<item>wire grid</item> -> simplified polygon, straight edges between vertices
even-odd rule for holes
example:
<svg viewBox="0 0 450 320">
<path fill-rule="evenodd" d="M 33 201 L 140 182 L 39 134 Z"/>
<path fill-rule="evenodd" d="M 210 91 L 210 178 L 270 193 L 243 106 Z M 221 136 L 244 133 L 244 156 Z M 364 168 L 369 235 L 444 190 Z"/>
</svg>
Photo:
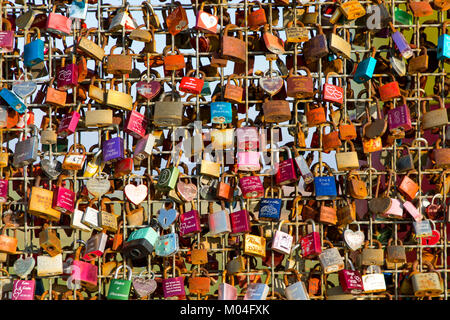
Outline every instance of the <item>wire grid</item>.
<svg viewBox="0 0 450 320">
<path fill-rule="evenodd" d="M 439 12 L 437 23 L 427 24 L 426 26 L 419 24 L 419 19 L 414 18 L 415 25 L 398 25 L 395 21 L 394 8 L 407 3 L 406 1 L 392 1 L 385 2 L 390 7 L 394 25 L 398 30 L 412 30 L 416 38 L 417 49 L 420 45 L 420 28 L 434 28 L 434 30 L 441 29 L 445 13 Z M 223 17 L 224 9 L 228 9 L 231 17 L 233 16 L 233 10 L 239 8 L 244 10 L 244 27 L 238 29 L 244 33 L 244 40 L 248 45 L 248 27 L 247 14 L 250 9 L 248 0 L 236 3 L 205 4 L 205 7 L 218 7 L 217 13 L 220 18 L 220 25 L 223 26 Z M 440 254 L 442 263 L 435 268 L 443 274 L 444 293 L 441 297 L 447 301 L 447 279 L 448 275 L 447 262 L 447 228 L 446 221 L 437 221 L 443 240 L 432 248 L 443 248 Z M 116 9 L 125 6 L 125 2 L 113 5 L 104 3 L 100 0 L 97 5 L 88 5 L 88 16 L 94 13 L 98 22 L 97 29 L 97 35 L 104 35 L 109 36 L 112 34 L 104 30 L 101 17 L 105 17 Z M 219 270 L 209 270 L 211 276 L 220 277 L 228 259 L 228 252 L 235 248 L 228 245 L 228 236 L 221 236 L 219 245 L 217 249 L 209 249 L 211 251 L 220 253 Z M 376 225 L 389 224 L 398 225 L 412 222 L 410 220 L 398 221 L 375 220 L 370 214 L 368 220 L 359 220 L 352 223 L 352 225 L 368 225 L 368 233 L 365 238 L 372 239 Z M 263 7 L 269 6 L 273 9 L 292 8 L 306 8 L 311 11 L 321 12 L 323 6 L 333 4 L 333 2 L 309 2 L 304 5 L 292 3 L 288 6 L 284 6 L 277 3 L 262 3 Z M 51 48 L 58 47 L 55 37 L 49 37 L 42 32 L 41 39 L 45 36 L 49 51 L 46 57 L 50 77 L 54 76 L 53 59 L 58 59 L 69 56 L 65 54 L 54 55 Z M 25 214 L 25 225 L 16 229 L 23 231 L 22 241 L 27 244 L 36 243 L 33 230 L 42 228 L 34 225 L 33 218 L 30 222 L 30 217 Z M 8 66 L 14 60 L 22 61 L 22 57 L 17 54 L 3 54 L 0 72 L 5 72 L 7 80 L 1 79 L 2 84 L 13 82 Z M 99 267 L 99 283 L 98 290 L 92 294 L 103 297 L 107 295 L 107 284 L 113 275 L 102 276 L 101 271 L 104 261 L 101 257 L 97 263 Z M 294 113 L 294 124 L 265 125 L 270 131 L 272 142 L 274 137 L 274 129 L 282 127 L 285 133 L 289 127 L 296 128 L 299 120 L 297 106 L 292 99 L 288 99 L 291 103 Z M 147 223 L 155 216 L 162 203 L 167 200 L 153 200 L 149 195 L 143 203 L 149 213 Z M 111 128 L 102 128 L 100 129 L 85 129 L 79 130 L 73 135 L 74 143 L 84 143 L 85 131 L 92 131 L 98 133 L 99 148 L 101 148 L 101 138 L 105 130 L 111 130 Z M 411 297 L 399 294 L 398 276 L 404 270 L 396 268 L 392 270 L 384 270 L 394 275 L 393 287 L 389 289 L 394 295 L 394 299 Z M 423 76 L 440 77 L 442 89 L 446 74 L 443 62 L 440 62 L 438 72 L 411 75 L 417 80 Z M 294 232 L 297 239 L 301 235 L 306 233 L 305 223 L 296 214 L 296 219 L 288 224 L 294 226 Z M 189 52 L 181 51 L 184 55 L 195 58 L 195 69 L 198 74 L 201 57 L 209 57 L 211 53 L 200 53 L 196 50 Z M 26 168 L 23 172 L 23 177 L 8 178 L 12 181 L 23 181 L 26 191 L 35 179 Z M 49 292 L 49 299 L 53 298 L 52 291 L 56 290 L 55 285 L 62 276 L 56 276 L 43 278 Z M 317 85 L 316 87 L 320 93 L 324 79 L 324 75 L 322 71 L 322 60 L 319 60 L 318 73 L 311 73 Z M 357 172 L 362 176 L 368 175 L 369 198 L 372 197 L 372 176 L 387 173 L 379 171 L 375 173 L 370 170 Z M 270 287 L 275 288 L 275 278 L 284 275 L 284 271 L 274 270 L 274 256 L 272 252 L 272 267 L 269 268 L 271 275 Z M 314 152 L 318 162 L 322 165 L 323 158 L 321 138 L 319 148 L 302 148 L 301 151 Z M 154 271 L 157 278 L 163 277 L 161 268 L 151 262 L 153 257 L 149 256 L 146 271 Z M 256 274 L 265 275 L 260 269 L 251 269 L 250 259 L 247 259 L 246 267 L 247 283 L 251 282 L 249 277 Z M 161 10 L 176 6 L 174 2 L 168 3 L 152 3 L 153 7 L 158 14 L 161 21 Z M 27 8 L 17 3 L 14 7 L 6 6 L 1 7 L 3 13 L 23 12 Z M 441 170 L 421 170 L 421 160 L 419 156 L 418 177 L 421 186 L 422 175 L 440 174 Z M 342 110 L 347 114 L 347 103 L 352 102 L 360 102 L 371 101 L 372 97 L 370 93 L 366 99 L 348 99 L 345 95 Z M 27 103 L 29 110 L 48 109 L 47 113 L 51 114 L 55 111 L 52 106 Z M 206 81 L 218 81 L 224 87 L 228 73 L 221 69 L 220 77 L 206 77 Z M 196 205 L 201 215 L 209 213 L 204 208 L 208 200 L 203 200 L 197 194 Z M 255 75 L 242 76 L 245 93 L 248 98 L 249 81 L 260 79 Z M 86 180 L 78 176 L 73 171 L 69 178 L 74 181 L 74 191 L 79 192 L 81 187 L 80 180 Z M 422 246 L 418 241 L 417 244 L 407 244 L 406 247 L 419 249 L 417 256 L 422 267 L 422 253 L 424 248 L 430 246 Z M 370 51 L 371 37 L 369 32 L 365 48 L 357 50 L 354 45 L 351 52 L 363 54 Z M 421 113 L 419 105 L 424 98 L 420 97 L 416 96 L 407 99 L 415 104 L 417 111 L 417 119 L 420 119 Z M 138 2 L 135 6 L 133 2 L 128 8 L 136 19 L 142 11 L 142 7 Z M 194 101 L 183 103 L 188 104 L 196 106 L 197 116 L 200 117 L 200 106 L 209 103 L 201 101 L 197 95 Z M 297 55 L 301 50 L 300 46 L 295 45 L 293 51 L 286 51 L 286 55 L 294 53 L 294 70 L 297 71 Z M 391 163 L 395 164 L 397 156 L 397 147 L 395 143 L 392 147 L 384 148 L 387 152 L 391 151 Z M 122 210 L 124 240 L 128 235 L 131 227 L 126 225 L 126 212 Z M 45 4 L 30 6 L 36 9 L 51 12 L 53 2 Z M 304 276 L 304 280 L 309 274 L 309 270 L 304 263 L 299 263 L 296 267 Z M 86 235 L 79 231 L 74 231 L 70 239 L 74 242 L 80 239 L 86 239 Z M 181 80 L 173 71 L 171 78 L 157 78 L 156 80 L 165 80 L 175 84 Z M 333 243 L 336 248 L 345 249 L 345 258 L 348 259 L 349 251 L 342 241 Z M 246 111 L 245 120 L 249 119 L 249 103 L 261 103 L 263 101 L 250 101 L 246 97 L 245 102 Z M 281 31 L 283 27 L 272 27 L 272 10 L 267 17 L 271 31 Z M 100 64 L 99 77 L 102 82 L 107 82 L 109 78 Z M 140 78 L 130 78 L 126 79 L 123 75 L 121 82 L 124 91 L 126 81 L 133 83 L 137 82 Z M 344 62 L 344 73 L 338 76 L 344 80 L 352 77 Z M 268 225 L 273 233 L 277 227 L 277 223 L 260 221 L 261 225 Z M 157 44 L 166 35 L 166 31 L 157 30 L 156 34 Z M 258 198 L 253 200 L 246 200 L 246 208 L 252 208 L 259 202 Z M 363 27 L 354 25 L 339 26 L 356 32 Z M 317 224 L 323 242 L 326 228 L 323 224 Z M 419 202 L 419 210 L 422 210 L 422 199 L 431 197 L 427 195 L 423 195 L 421 191 L 418 196 Z M 380 299 L 379 295 L 360 295 L 360 299 Z M 131 140 L 129 134 L 121 133 L 124 138 L 127 146 L 131 146 Z M 21 202 L 22 207 L 25 211 L 28 201 L 27 192 Z M 165 259 L 165 264 L 175 266 L 175 257 Z M 263 55 L 267 52 L 252 52 L 246 51 L 247 57 L 254 55 Z M 16 32 L 19 38 L 23 36 L 25 40 L 28 35 L 28 29 L 23 32 Z M 270 148 L 271 161 L 275 158 L 275 154 L 280 149 Z M 183 3 L 183 7 L 187 10 L 193 10 L 193 3 Z M 79 36 L 80 29 L 73 29 L 73 40 Z M 69 226 L 57 226 L 50 223 L 53 228 L 61 231 Z M 146 166 L 149 172 L 154 172 L 149 158 Z M 52 152 L 50 147 L 50 157 L 64 155 L 64 153 Z M 196 36 L 196 44 L 198 48 L 200 32 L 193 31 Z M 283 196 L 283 204 L 294 198 L 290 195 L 289 197 Z M 321 294 L 310 298 L 323 300 L 325 295 Z M 268 60 L 269 71 L 273 71 L 273 61 Z M 154 103 L 147 101 L 144 105 L 151 109 Z M 321 280 L 322 294 L 324 291 L 324 278 L 322 274 Z M 421 138 L 422 134 L 421 130 L 416 130 L 416 137 Z M 426 148 L 419 146 L 410 149 L 420 151 Z M 189 248 L 182 248 L 178 250 L 183 254 L 187 252 Z M 346 173 L 335 170 L 334 175 L 338 176 Z M 295 192 L 294 196 L 300 194 L 299 188 L 295 185 Z M 347 81 L 343 81 L 344 92 L 347 92 Z M 364 5 L 372 4 L 372 1 L 360 1 Z M 122 43 L 127 36 L 123 29 L 122 34 Z M 416 120 L 413 124 L 417 129 L 421 124 Z M 160 151 L 160 153 L 171 153 L 175 155 L 176 151 Z M 368 157 L 368 165 L 372 168 L 372 158 Z M 175 134 L 171 134 L 174 146 L 176 143 Z M 394 239 L 397 240 L 397 228 L 394 228 Z M 322 16 L 318 14 L 318 23 L 322 24 Z M 245 60 L 245 70 L 249 68 L 248 59 Z M 304 200 L 315 199 L 310 196 L 303 196 Z M 73 107 L 77 105 L 76 94 L 74 97 Z M 174 46 L 174 37 L 171 35 L 172 50 Z M 443 194 L 443 204 L 447 201 L 446 194 Z M 122 112 L 122 121 L 126 120 L 126 114 Z M 2 131 L 5 132 L 22 131 L 15 129 Z M 271 186 L 275 186 L 275 180 L 271 177 Z M 113 201 L 121 206 L 125 201 Z M 211 291 L 211 297 L 217 296 L 217 292 Z M 298 100 L 303 103 L 315 101 L 311 100 Z M 70 249 L 63 252 L 69 254 L 75 251 Z M 134 272 L 137 268 L 133 268 L 133 275 L 136 276 L 140 271 Z M 417 91 L 419 89 L 419 81 L 415 81 Z M 203 237 L 196 235 L 197 241 L 201 241 Z M 271 290 L 270 298 L 274 298 L 274 290 Z M 295 20 L 297 17 L 297 10 L 293 10 Z M 7 146 L 11 149 L 11 141 L 7 141 Z M 139 55 L 135 54 L 132 59 L 137 60 Z M 314 27 L 307 26 L 308 29 L 316 31 Z M 386 73 L 373 76 L 380 76 L 387 77 Z M 47 81 L 35 81 L 41 85 Z M 188 277 L 192 274 L 188 271 L 184 276 Z M 197 187 L 200 188 L 200 182 L 197 178 Z M 322 26 L 325 31 L 331 27 Z M 444 90 L 441 90 L 441 95 L 444 99 Z M 445 141 L 445 127 L 442 132 Z M 429 146 L 425 149 L 432 150 L 433 146 Z M 397 175 L 394 170 L 394 182 Z M 200 4 L 195 0 L 195 7 Z M 193 16 L 188 16 L 191 23 Z M 315 129 L 310 129 L 309 136 Z M 282 32 L 278 35 L 284 39 Z M 188 126 L 179 128 L 187 130 Z M 2 261 L 0 267 L 6 266 Z M 150 76 L 150 70 L 147 70 L 147 75 Z M 269 176 L 266 174 L 257 174 L 263 176 Z M 238 296 L 243 296 L 243 290 Z M 88 152 L 89 156 L 95 152 Z M 50 117 L 50 126 L 53 121 Z M 361 125 L 355 122 L 356 127 Z M 83 109 L 87 105 L 83 103 Z M 165 132 L 172 128 L 166 128 Z M 155 179 L 158 175 L 152 175 Z M 2 213 L 5 207 L 1 207 Z M 127 177 L 122 178 L 125 182 Z M 337 200 L 342 199 L 339 195 Z M 420 48 L 413 51 L 418 52 Z M 189 297 L 193 299 L 200 297 Z M 51 181 L 50 185 L 56 182 Z M 345 40 L 348 35 L 344 35 Z M 2 177 L 4 173 L 2 168 Z M 121 262 L 125 265 L 125 261 Z M 352 87 L 355 87 L 353 82 Z"/>
</svg>

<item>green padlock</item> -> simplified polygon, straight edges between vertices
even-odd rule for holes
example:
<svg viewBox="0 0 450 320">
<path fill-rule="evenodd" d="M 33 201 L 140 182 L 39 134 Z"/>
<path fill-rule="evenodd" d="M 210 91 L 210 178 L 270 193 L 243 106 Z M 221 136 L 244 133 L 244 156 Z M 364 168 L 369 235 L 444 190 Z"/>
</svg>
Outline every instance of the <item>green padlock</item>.
<svg viewBox="0 0 450 320">
<path fill-rule="evenodd" d="M 201 95 L 203 96 L 207 96 L 211 95 L 212 92 L 211 91 L 210 85 L 208 81 L 204 81 L 204 84 L 201 91 Z"/>
<path fill-rule="evenodd" d="M 123 268 L 123 265 L 121 265 L 116 269 L 114 277 L 111 281 L 108 291 L 107 300 L 128 300 L 132 282 L 131 280 L 132 274 L 132 270 L 129 266 L 125 265 L 125 266 L 129 272 L 128 279 L 118 279 L 118 273 L 121 268 Z"/>
<path fill-rule="evenodd" d="M 65 153 L 68 151 L 68 138 L 57 138 L 57 143 L 51 145 L 52 147 L 52 152 Z M 42 151 L 44 152 L 49 151 L 49 147 L 50 145 L 46 144 L 42 144 Z"/>
<path fill-rule="evenodd" d="M 407 12 L 398 8 L 395 8 L 394 15 L 396 22 L 403 25 L 409 25 L 413 24 L 413 16 Z"/>
<path fill-rule="evenodd" d="M 167 167 L 162 170 L 158 178 L 158 181 L 156 185 L 156 189 L 162 192 L 169 192 L 169 191 L 174 189 L 177 183 L 180 171 L 178 167 L 181 157 L 182 150 L 180 150 L 177 161 L 176 162 L 173 166 L 169 167 L 170 162 L 171 162 L 172 155 L 171 153 L 170 157 L 167 162 Z"/>
</svg>

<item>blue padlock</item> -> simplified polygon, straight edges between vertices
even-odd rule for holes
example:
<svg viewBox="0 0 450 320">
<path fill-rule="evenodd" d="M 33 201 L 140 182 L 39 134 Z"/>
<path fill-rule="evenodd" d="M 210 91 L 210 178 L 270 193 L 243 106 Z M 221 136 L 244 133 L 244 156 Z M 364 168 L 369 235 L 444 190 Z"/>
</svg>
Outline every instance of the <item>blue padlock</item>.
<svg viewBox="0 0 450 320">
<path fill-rule="evenodd" d="M 24 114 L 26 110 L 26 106 L 18 96 L 12 91 L 8 89 L 4 88 L 0 91 L 0 96 L 10 107 L 16 111 L 21 114 Z"/>
<path fill-rule="evenodd" d="M 213 96 L 213 102 L 211 102 L 210 107 L 211 119 L 211 123 L 216 124 L 227 124 L 232 122 L 232 107 L 231 103 L 222 101 L 214 102 L 215 98 Z"/>
<path fill-rule="evenodd" d="M 141 228 L 134 231 L 130 234 L 127 240 L 123 243 L 122 247 L 121 252 L 125 257 L 133 259 L 138 259 L 145 258 L 152 253 L 160 234 L 151 227 L 147 227 L 145 228 Z"/>
<path fill-rule="evenodd" d="M 156 241 L 155 248 L 155 252 L 157 256 L 167 257 L 173 255 L 178 251 L 179 247 L 179 240 L 178 235 L 175 231 L 173 223 L 171 226 L 172 231 L 171 233 L 159 236 L 158 240 Z"/>
<path fill-rule="evenodd" d="M 124 158 L 124 142 L 123 138 L 119 137 L 119 129 L 118 125 L 114 125 L 114 127 L 116 131 L 118 136 L 113 138 L 109 138 L 109 131 L 107 131 L 107 139 L 103 144 L 102 148 L 103 162 L 111 162 L 120 160 Z"/>
<path fill-rule="evenodd" d="M 24 66 L 31 67 L 40 63 L 44 61 L 44 42 L 40 38 L 40 30 L 35 27 L 31 28 L 30 32 L 27 37 L 27 42 L 24 47 Z M 37 36 L 35 40 L 31 41 L 32 30 L 36 30 Z"/>
<path fill-rule="evenodd" d="M 437 59 L 439 60 L 450 59 L 450 35 L 446 34 L 445 34 L 447 27 L 448 20 L 443 25 L 443 34 L 439 36 L 438 40 L 437 51 Z"/>
<path fill-rule="evenodd" d="M 354 75 L 353 79 L 355 82 L 360 84 L 365 82 L 371 79 L 373 75 L 377 61 L 374 57 L 375 57 L 376 49 L 375 47 L 372 47 L 372 52 L 371 56 L 361 61 L 358 65 Z"/>
<path fill-rule="evenodd" d="M 323 167 L 327 170 L 327 176 L 319 176 L 319 164 L 321 163 L 317 163 L 311 168 L 315 176 L 314 178 L 314 182 L 315 196 L 317 200 L 321 200 L 336 199 L 337 195 L 336 181 L 331 169 L 326 163 L 322 162 Z"/>
<path fill-rule="evenodd" d="M 259 219 L 264 220 L 268 220 L 277 221 L 280 219 L 282 202 L 281 198 L 282 194 L 281 188 L 277 187 L 273 188 L 267 188 L 265 192 L 265 197 L 261 199 L 260 204 L 259 215 Z M 268 198 L 268 192 L 275 189 L 278 195 L 278 198 Z"/>
</svg>

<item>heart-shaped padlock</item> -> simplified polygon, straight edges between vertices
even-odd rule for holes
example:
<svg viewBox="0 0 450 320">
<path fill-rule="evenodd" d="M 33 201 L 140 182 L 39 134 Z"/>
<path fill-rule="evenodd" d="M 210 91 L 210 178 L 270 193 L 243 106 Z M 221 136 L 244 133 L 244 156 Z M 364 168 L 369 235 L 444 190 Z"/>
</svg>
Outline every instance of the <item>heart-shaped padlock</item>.
<svg viewBox="0 0 450 320">
<path fill-rule="evenodd" d="M 35 265 L 35 261 L 31 253 L 24 259 L 22 254 L 16 261 L 15 260 L 13 267 L 16 274 L 18 276 L 23 279 L 27 277 L 32 271 L 33 270 Z"/>
<path fill-rule="evenodd" d="M 124 191 L 125 195 L 130 202 L 137 206 L 138 205 L 143 201 L 144 201 L 147 196 L 148 192 L 148 189 L 146 185 L 142 184 L 136 186 L 130 183 L 125 186 Z"/>
<path fill-rule="evenodd" d="M 18 81 L 13 83 L 12 90 L 16 95 L 23 99 L 24 99 L 31 95 L 36 91 L 37 87 L 36 83 L 32 81 Z"/>
<path fill-rule="evenodd" d="M 359 224 L 358 227 L 358 231 L 354 231 L 348 228 L 344 231 L 344 238 L 345 242 L 350 249 L 354 251 L 355 251 L 362 247 L 363 244 L 365 239 L 365 235 L 364 234 L 360 229 Z"/>
<path fill-rule="evenodd" d="M 180 196 L 184 201 L 189 202 L 193 201 L 196 197 L 197 193 L 197 186 L 191 182 L 186 183 L 180 180 L 177 184 L 177 190 Z"/>
<path fill-rule="evenodd" d="M 140 80 L 136 85 L 136 89 L 139 95 L 149 100 L 153 99 L 154 97 L 158 95 L 161 89 L 161 85 L 160 82 L 153 80 L 157 78 L 156 77 L 155 75 L 151 74 L 151 76 L 152 80 L 148 81 Z"/>
<path fill-rule="evenodd" d="M 100 172 L 87 181 L 86 186 L 88 192 L 96 198 L 99 199 L 110 190 L 111 186 L 111 184 L 109 180 L 108 179 L 108 174 L 104 173 L 105 172 Z"/>
<path fill-rule="evenodd" d="M 272 96 L 276 94 L 280 91 L 284 84 L 284 80 L 280 77 L 280 72 L 276 70 L 272 70 L 272 72 L 269 71 L 269 70 L 265 72 L 264 77 L 260 78 L 259 80 L 259 84 L 262 89 L 270 95 Z M 275 76 L 272 76 L 273 73 L 275 73 Z"/>
<path fill-rule="evenodd" d="M 133 279 L 133 286 L 136 292 L 140 298 L 148 297 L 150 295 L 155 291 L 157 287 L 157 283 L 154 279 L 155 275 L 151 270 L 151 277 L 147 278 L 144 274 L 148 272 L 144 270 L 139 275 L 139 276 Z"/>
<path fill-rule="evenodd" d="M 178 217 L 178 213 L 173 207 L 169 209 L 167 209 L 164 207 L 159 210 L 159 214 L 157 220 L 161 227 L 166 230 L 167 229 L 175 222 Z M 172 201 L 173 205 L 176 205 L 173 203 Z"/>
</svg>

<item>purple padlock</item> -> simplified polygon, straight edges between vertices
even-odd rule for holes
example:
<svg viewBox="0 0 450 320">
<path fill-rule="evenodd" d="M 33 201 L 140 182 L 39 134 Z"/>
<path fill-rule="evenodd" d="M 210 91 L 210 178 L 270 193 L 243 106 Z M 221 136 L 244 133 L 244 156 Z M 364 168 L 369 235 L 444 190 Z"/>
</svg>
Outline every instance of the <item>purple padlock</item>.
<svg viewBox="0 0 450 320">
<path fill-rule="evenodd" d="M 72 63 L 65 66 L 65 58 L 62 58 L 62 66 L 59 70 L 57 74 L 57 88 L 61 90 L 66 90 L 77 86 L 78 84 L 78 66 L 79 65 L 75 64 L 74 57 Z"/>
<path fill-rule="evenodd" d="M 12 300 L 34 300 L 35 288 L 36 285 L 35 280 L 14 280 L 13 287 L 12 296 Z"/>
<path fill-rule="evenodd" d="M 4 179 L 0 179 L 0 203 L 4 203 L 7 201 L 8 197 L 8 180 Z"/>
<path fill-rule="evenodd" d="M 177 296 L 185 296 L 186 292 L 185 294 L 184 278 L 181 271 L 178 267 L 175 266 L 175 271 L 178 272 L 179 276 L 177 277 L 172 278 L 168 278 L 168 271 L 173 268 L 171 267 L 173 266 L 168 266 L 168 267 L 164 269 L 162 283 L 164 298 L 172 297 Z"/>
<path fill-rule="evenodd" d="M 191 210 L 180 215 L 179 228 L 180 236 L 185 237 L 201 232 L 201 227 L 199 214 L 197 210 Z"/>
<path fill-rule="evenodd" d="M 111 162 L 120 160 L 124 158 L 124 142 L 123 138 L 119 137 L 119 136 L 113 138 L 109 138 L 109 131 L 107 131 L 107 139 L 103 144 L 102 148 L 103 162 Z M 119 135 L 119 129 L 118 125 L 114 125 L 114 126 L 118 136 Z"/>
<path fill-rule="evenodd" d="M 401 32 L 396 30 L 392 23 L 393 22 L 389 22 L 390 27 L 392 32 L 391 36 L 394 42 L 401 54 L 405 59 L 407 59 L 411 58 L 414 54 L 409 44 L 406 40 L 404 36 Z"/>
<path fill-rule="evenodd" d="M 396 108 L 388 110 L 388 118 L 389 130 L 393 130 L 397 128 L 402 128 L 406 131 L 412 130 L 412 126 L 410 112 L 409 108 L 407 105 L 406 100 L 404 96 L 402 96 L 403 103 L 404 104 L 396 107 Z"/>
</svg>

